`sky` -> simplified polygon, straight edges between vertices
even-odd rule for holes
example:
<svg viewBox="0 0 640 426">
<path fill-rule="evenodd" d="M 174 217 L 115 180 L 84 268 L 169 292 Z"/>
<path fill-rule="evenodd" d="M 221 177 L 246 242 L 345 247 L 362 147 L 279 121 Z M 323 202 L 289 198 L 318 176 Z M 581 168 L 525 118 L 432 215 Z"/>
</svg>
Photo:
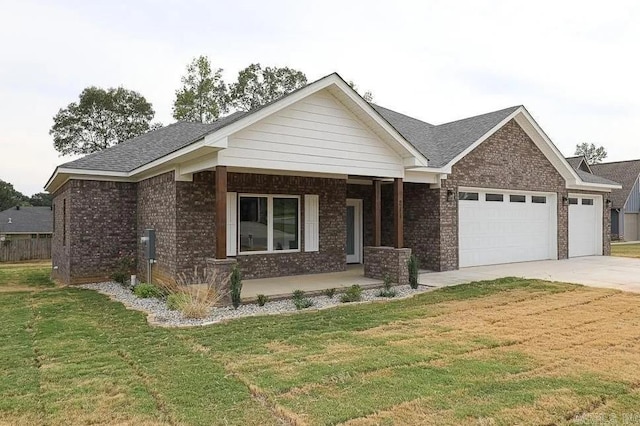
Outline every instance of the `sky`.
<svg viewBox="0 0 640 426">
<path fill-rule="evenodd" d="M 60 1 L 0 0 L 0 178 L 27 195 L 40 192 L 57 165 L 78 157 L 57 155 L 49 131 L 58 110 L 77 100 L 83 88 L 93 85 L 105 88 L 122 86 L 140 93 L 152 103 L 156 114 L 154 120 L 170 125 L 172 102 L 188 63 L 196 56 L 207 55 L 215 68 L 223 68 L 226 83 L 236 80 L 238 71 L 255 62 L 268 66 L 288 66 L 305 72 L 310 82 L 334 71 L 355 82 L 361 91 L 372 91 L 375 103 L 436 125 L 522 103 L 565 156 L 573 155 L 577 143 L 588 142 L 607 148 L 607 162 L 640 158 L 640 9 L 640 1 L 432 1 L 333 1 L 158 0 Z"/>
</svg>

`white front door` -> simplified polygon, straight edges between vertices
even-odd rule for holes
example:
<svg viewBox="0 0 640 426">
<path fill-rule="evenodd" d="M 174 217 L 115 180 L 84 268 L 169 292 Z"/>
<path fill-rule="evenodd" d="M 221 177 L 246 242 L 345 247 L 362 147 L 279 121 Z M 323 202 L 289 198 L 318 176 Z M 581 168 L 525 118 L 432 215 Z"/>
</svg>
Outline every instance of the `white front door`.
<svg viewBox="0 0 640 426">
<path fill-rule="evenodd" d="M 458 195 L 459 219 L 459 266 L 464 267 L 549 259 L 557 259 L 557 216 L 556 193 L 533 193 L 525 191 L 503 191 L 488 189 L 461 189 Z"/>
<path fill-rule="evenodd" d="M 569 194 L 569 215 L 568 219 L 569 223 L 569 242 L 568 251 L 569 257 L 587 256 L 594 255 L 602 255 L 602 196 L 589 196 L 577 194 Z"/>
<path fill-rule="evenodd" d="M 362 200 L 358 199 L 347 199 L 346 204 L 346 263 L 362 263 Z"/>
</svg>

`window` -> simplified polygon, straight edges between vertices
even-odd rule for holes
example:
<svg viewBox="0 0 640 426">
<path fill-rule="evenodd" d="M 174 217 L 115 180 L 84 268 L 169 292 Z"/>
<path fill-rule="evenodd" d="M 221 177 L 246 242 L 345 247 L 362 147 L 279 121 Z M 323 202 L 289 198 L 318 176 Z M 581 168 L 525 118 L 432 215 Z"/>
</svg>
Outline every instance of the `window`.
<svg viewBox="0 0 640 426">
<path fill-rule="evenodd" d="M 503 194 L 486 194 L 485 199 L 487 201 L 493 201 L 502 202 L 503 200 Z"/>
<path fill-rule="evenodd" d="M 246 195 L 239 197 L 239 251 L 242 253 L 284 251 L 299 251 L 299 196 Z"/>
<path fill-rule="evenodd" d="M 510 202 L 515 203 L 525 203 L 526 201 L 526 196 L 522 195 L 510 195 Z"/>
<path fill-rule="evenodd" d="M 531 201 L 532 203 L 545 204 L 547 201 L 546 196 L 532 196 L 532 200 Z"/>
<path fill-rule="evenodd" d="M 38 238 L 38 234 L 31 234 L 31 239 L 36 239 Z"/>
<path fill-rule="evenodd" d="M 569 204 L 576 205 L 578 204 L 578 199 L 576 198 L 569 198 Z"/>
<path fill-rule="evenodd" d="M 474 201 L 478 201 L 479 197 L 478 198 L 478 193 L 474 192 L 459 192 L 459 200 L 465 200 Z"/>
<path fill-rule="evenodd" d="M 583 198 L 582 201 L 582 205 L 593 205 L 593 199 Z"/>
</svg>

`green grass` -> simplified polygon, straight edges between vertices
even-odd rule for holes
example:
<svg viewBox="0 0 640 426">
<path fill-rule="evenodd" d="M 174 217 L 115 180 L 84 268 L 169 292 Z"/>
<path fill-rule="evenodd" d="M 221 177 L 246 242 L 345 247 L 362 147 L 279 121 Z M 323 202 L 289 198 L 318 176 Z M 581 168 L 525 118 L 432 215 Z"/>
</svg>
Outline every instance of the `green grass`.
<svg viewBox="0 0 640 426">
<path fill-rule="evenodd" d="M 611 249 L 611 255 L 614 256 L 640 258 L 640 244 L 612 244 Z"/>
<path fill-rule="evenodd" d="M 447 288 L 404 300 L 347 306 L 327 310 L 290 315 L 246 318 L 212 326 L 188 329 L 166 329 L 150 327 L 142 313 L 130 310 L 93 291 L 70 288 L 51 288 L 43 281 L 46 291 L 3 292 L 0 300 L 0 424 L 138 423 L 143 424 L 276 424 L 286 423 L 333 424 L 352 420 L 355 424 L 433 423 L 442 424 L 474 424 L 485 418 L 496 424 L 527 423 L 562 424 L 584 412 L 622 415 L 639 406 L 640 355 L 636 333 L 640 308 L 636 295 L 533 280 L 504 279 Z M 0 265 L 0 283 L 37 275 L 34 271 L 17 272 Z"/>
<path fill-rule="evenodd" d="M 7 291 L 44 288 L 53 287 L 54 285 L 50 278 L 51 270 L 51 266 L 50 262 L 41 262 L 39 263 L 17 264 L 4 264 L 0 263 L 0 291 Z"/>
</svg>

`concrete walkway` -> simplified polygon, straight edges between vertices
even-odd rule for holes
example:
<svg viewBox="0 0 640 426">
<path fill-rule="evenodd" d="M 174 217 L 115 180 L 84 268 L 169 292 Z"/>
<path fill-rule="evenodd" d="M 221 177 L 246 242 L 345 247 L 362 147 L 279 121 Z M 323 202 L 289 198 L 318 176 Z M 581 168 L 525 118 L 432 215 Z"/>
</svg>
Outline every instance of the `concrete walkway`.
<svg viewBox="0 0 640 426">
<path fill-rule="evenodd" d="M 420 274 L 419 284 L 441 287 L 482 280 L 491 280 L 508 276 L 539 279 L 581 284 L 585 285 L 618 289 L 626 291 L 640 292 L 640 259 L 605 256 L 591 256 L 560 260 L 554 260 L 527 262 L 465 268 L 455 271 L 428 273 Z"/>
</svg>

